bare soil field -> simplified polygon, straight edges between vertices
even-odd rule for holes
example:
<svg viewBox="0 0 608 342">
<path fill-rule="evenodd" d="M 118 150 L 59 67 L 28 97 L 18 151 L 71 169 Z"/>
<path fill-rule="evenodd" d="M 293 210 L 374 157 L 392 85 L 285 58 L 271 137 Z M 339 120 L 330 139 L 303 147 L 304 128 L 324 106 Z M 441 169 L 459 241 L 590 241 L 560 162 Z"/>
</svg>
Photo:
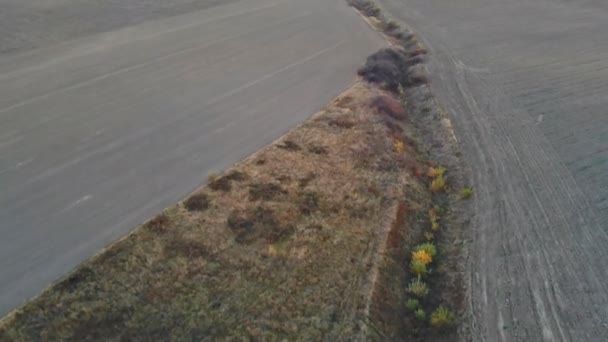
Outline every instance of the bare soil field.
<svg viewBox="0 0 608 342">
<path fill-rule="evenodd" d="M 0 4 L 0 55 L 7 53 L 16 53 L 31 49 L 38 48 L 89 35 L 113 30 L 123 27 L 140 23 L 146 20 L 152 20 L 168 16 L 178 15 L 236 1 L 237 0 L 175 0 L 167 1 L 145 0 L 114 1 L 96 0 L 79 1 L 73 0 L 3 0 Z"/>
</svg>

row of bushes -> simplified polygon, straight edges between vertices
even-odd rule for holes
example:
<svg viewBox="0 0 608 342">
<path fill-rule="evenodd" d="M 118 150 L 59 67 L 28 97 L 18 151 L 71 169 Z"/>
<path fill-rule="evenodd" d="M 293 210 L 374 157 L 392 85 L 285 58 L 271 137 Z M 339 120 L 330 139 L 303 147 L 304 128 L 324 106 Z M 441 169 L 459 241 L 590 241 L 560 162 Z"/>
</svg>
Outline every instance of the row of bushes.
<svg viewBox="0 0 608 342">
<path fill-rule="evenodd" d="M 402 48 L 382 49 L 368 58 L 364 67 L 359 70 L 358 74 L 368 82 L 377 84 L 390 91 L 399 95 L 403 108 L 407 109 L 407 101 L 404 89 L 429 82 L 426 74 L 420 66 L 427 51 L 417 41 L 413 34 L 385 16 L 380 9 L 371 0 L 347 0 L 349 4 L 366 16 L 374 19 L 371 23 Z M 422 233 L 426 241 L 417 245 L 412 249 L 409 264 L 409 271 L 412 279 L 406 289 L 407 296 L 405 305 L 417 328 L 419 323 L 423 331 L 429 326 L 438 330 L 443 330 L 454 326 L 456 322 L 456 314 L 442 302 L 440 293 L 432 293 L 431 288 L 435 291 L 440 291 L 442 286 L 433 286 L 432 281 L 438 281 L 437 277 L 433 276 L 433 270 L 436 266 L 439 253 L 436 241 L 440 236 L 442 208 L 435 206 L 428 211 L 428 228 Z M 434 194 L 434 198 L 440 198 L 448 191 L 446 179 L 446 169 L 431 165 L 426 174 L 430 191 Z M 394 151 L 398 154 L 403 153 L 405 148 L 404 143 L 398 138 L 393 145 Z M 465 187 L 460 195 L 464 198 L 470 198 L 473 194 L 473 190 Z M 416 175 L 424 178 L 423 171 Z"/>
</svg>

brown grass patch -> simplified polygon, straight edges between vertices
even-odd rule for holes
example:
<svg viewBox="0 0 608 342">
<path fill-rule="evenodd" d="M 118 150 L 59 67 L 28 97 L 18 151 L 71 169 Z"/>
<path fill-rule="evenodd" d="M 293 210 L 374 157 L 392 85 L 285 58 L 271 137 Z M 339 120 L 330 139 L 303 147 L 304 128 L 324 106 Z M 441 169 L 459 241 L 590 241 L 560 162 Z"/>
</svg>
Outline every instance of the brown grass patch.
<svg viewBox="0 0 608 342">
<path fill-rule="evenodd" d="M 307 191 L 300 194 L 297 204 L 301 213 L 304 215 L 309 215 L 316 211 L 320 209 L 320 202 L 321 202 L 319 194 L 311 191 Z"/>
<path fill-rule="evenodd" d="M 213 179 L 209 182 L 208 187 L 213 190 L 218 191 L 230 191 L 232 186 L 232 182 L 239 182 L 249 179 L 246 173 L 239 171 L 232 171 L 224 175 L 217 177 L 213 177 Z"/>
<path fill-rule="evenodd" d="M 252 210 L 244 211 L 233 211 L 229 216 L 227 220 L 227 225 L 235 233 L 235 240 L 239 243 L 251 243 L 261 238 L 265 240 L 269 243 L 276 243 L 290 236 L 294 232 L 294 228 L 291 223 L 280 220 L 272 209 L 260 206 Z"/>
<path fill-rule="evenodd" d="M 348 129 L 349 128 L 351 128 L 356 125 L 355 124 L 354 122 L 346 118 L 337 118 L 329 121 L 329 124 L 336 127 Z"/>
<path fill-rule="evenodd" d="M 308 151 L 314 154 L 323 155 L 324 155 L 328 154 L 328 150 L 325 147 L 321 146 L 310 146 L 308 149 Z"/>
<path fill-rule="evenodd" d="M 160 234 L 167 232 L 167 229 L 170 223 L 169 217 L 165 214 L 161 213 L 147 223 L 146 224 L 146 228 L 150 230 L 152 232 Z"/>
<path fill-rule="evenodd" d="M 315 173 L 313 172 L 309 172 L 305 177 L 301 178 L 300 178 L 298 183 L 300 188 L 304 188 L 304 187 L 308 186 L 309 183 L 317 177 Z"/>
<path fill-rule="evenodd" d="M 335 105 L 338 107 L 343 108 L 349 108 L 350 106 L 353 102 L 353 97 L 351 96 L 341 96 L 335 101 Z"/>
<path fill-rule="evenodd" d="M 286 195 L 287 191 L 277 184 L 271 183 L 256 183 L 250 185 L 249 194 L 249 199 L 252 201 L 256 201 L 260 200 L 269 201 L 276 199 L 282 195 Z"/>
</svg>

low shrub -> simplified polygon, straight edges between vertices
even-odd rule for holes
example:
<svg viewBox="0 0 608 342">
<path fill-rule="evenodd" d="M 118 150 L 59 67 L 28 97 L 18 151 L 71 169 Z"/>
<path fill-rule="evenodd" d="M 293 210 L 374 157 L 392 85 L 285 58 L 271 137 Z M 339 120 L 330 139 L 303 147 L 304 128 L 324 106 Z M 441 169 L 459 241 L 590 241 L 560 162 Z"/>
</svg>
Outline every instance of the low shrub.
<svg viewBox="0 0 608 342">
<path fill-rule="evenodd" d="M 389 96 L 383 95 L 374 98 L 371 103 L 372 107 L 377 110 L 378 113 L 387 115 L 397 120 L 406 120 L 406 113 L 404 109 L 399 101 Z"/>
<path fill-rule="evenodd" d="M 437 327 L 445 327 L 450 325 L 454 323 L 455 319 L 455 314 L 449 309 L 442 305 L 437 308 L 431 315 L 430 322 L 432 326 Z"/>
<path fill-rule="evenodd" d="M 431 229 L 434 231 L 438 231 L 440 227 L 439 223 L 436 221 L 431 221 Z"/>
<path fill-rule="evenodd" d="M 419 300 L 415 299 L 408 299 L 406 302 L 406 308 L 411 311 L 415 311 L 419 308 L 420 302 L 419 304 Z"/>
<path fill-rule="evenodd" d="M 438 167 L 436 168 L 431 166 L 428 171 L 427 174 L 428 177 L 432 179 L 435 179 L 439 177 L 443 177 L 446 171 L 446 169 L 442 167 Z"/>
<path fill-rule="evenodd" d="M 397 94 L 399 87 L 399 85 L 408 83 L 408 67 L 406 61 L 406 57 L 403 52 L 395 49 L 388 48 L 384 48 L 373 54 L 368 57 L 364 66 L 357 71 L 359 75 L 368 82 L 383 85 L 389 90 Z"/>
<path fill-rule="evenodd" d="M 436 246 L 432 243 L 428 243 L 428 242 L 416 246 L 414 249 L 416 251 L 423 251 L 427 253 L 432 258 L 434 258 L 436 256 L 437 252 Z"/>
<path fill-rule="evenodd" d="M 412 280 L 408 286 L 407 291 L 409 293 L 419 298 L 423 298 L 424 297 L 428 294 L 429 290 L 429 289 L 425 282 L 420 279 L 422 278 L 418 277 L 416 279 Z"/>
<path fill-rule="evenodd" d="M 421 261 L 417 260 L 412 260 L 410 264 L 410 268 L 411 272 L 417 276 L 422 276 L 426 274 L 427 272 L 427 268 L 425 263 Z"/>
<path fill-rule="evenodd" d="M 389 31 L 393 31 L 399 28 L 399 25 L 393 20 L 388 20 L 384 26 L 384 29 Z"/>
<path fill-rule="evenodd" d="M 422 64 L 417 64 L 412 66 L 412 67 L 408 69 L 408 78 L 405 84 L 409 86 L 413 87 L 428 83 L 429 81 L 428 75 L 426 70 Z M 409 58 L 413 59 L 421 56 L 417 55 L 410 55 Z"/>
<path fill-rule="evenodd" d="M 444 177 L 442 176 L 438 176 L 438 177 L 434 179 L 431 183 L 430 188 L 432 192 L 439 192 L 444 191 L 446 187 L 446 183 Z"/>
<path fill-rule="evenodd" d="M 207 195 L 203 193 L 198 193 L 200 194 L 195 194 L 191 196 L 185 201 L 184 202 L 184 207 L 189 211 L 202 211 L 208 208 L 209 207 L 210 201 Z"/>
<path fill-rule="evenodd" d="M 414 261 L 418 261 L 423 263 L 426 265 L 430 264 L 432 262 L 432 258 L 430 254 L 425 250 L 415 250 L 412 254 L 412 260 Z"/>
<path fill-rule="evenodd" d="M 416 319 L 421 321 L 425 320 L 426 316 L 426 315 L 425 311 L 421 308 L 420 308 L 415 311 L 415 315 Z"/>
</svg>

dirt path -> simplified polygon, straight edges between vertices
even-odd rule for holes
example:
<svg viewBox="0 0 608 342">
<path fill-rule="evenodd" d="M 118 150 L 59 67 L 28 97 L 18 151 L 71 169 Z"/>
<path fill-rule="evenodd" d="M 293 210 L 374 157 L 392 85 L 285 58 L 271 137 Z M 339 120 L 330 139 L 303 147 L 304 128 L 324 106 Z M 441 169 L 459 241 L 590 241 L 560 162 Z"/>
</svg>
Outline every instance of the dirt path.
<svg viewBox="0 0 608 342">
<path fill-rule="evenodd" d="M 608 179 L 606 171 L 608 118 L 605 113 L 608 81 L 606 57 L 608 46 L 601 37 L 608 28 L 606 9 L 596 2 L 530 1 L 458 1 L 380 0 L 380 4 L 394 17 L 409 24 L 420 34 L 431 53 L 430 64 L 434 89 L 439 100 L 449 112 L 464 151 L 464 156 L 472 170 L 472 181 L 476 189 L 475 219 L 472 223 L 470 265 L 470 303 L 473 314 L 471 324 L 474 339 L 492 341 L 605 341 L 608 335 L 606 328 L 608 296 L 606 263 L 608 259 L 606 227 L 608 223 Z"/>
</svg>

